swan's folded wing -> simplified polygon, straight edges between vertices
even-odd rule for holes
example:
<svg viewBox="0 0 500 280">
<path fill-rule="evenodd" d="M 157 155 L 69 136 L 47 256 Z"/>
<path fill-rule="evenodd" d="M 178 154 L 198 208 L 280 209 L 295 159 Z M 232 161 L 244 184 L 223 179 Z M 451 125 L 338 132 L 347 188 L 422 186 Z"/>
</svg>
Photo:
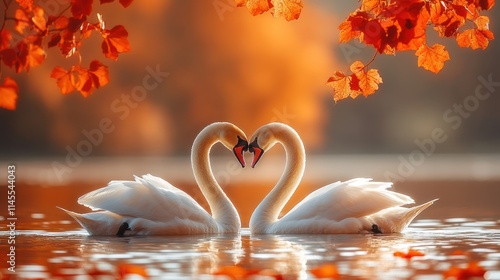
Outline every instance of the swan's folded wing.
<svg viewBox="0 0 500 280">
<path fill-rule="evenodd" d="M 189 219 L 204 222 L 211 217 L 194 199 L 180 189 L 176 188 L 162 179 L 148 174 L 141 177 L 136 177 L 136 181 L 112 181 L 107 186 L 88 193 L 78 199 L 78 203 L 86 206 L 94 210 L 106 210 L 123 216 L 138 217 L 154 221 L 162 221 L 174 219 Z"/>
<path fill-rule="evenodd" d="M 319 189 L 311 193 L 292 209 L 283 219 L 292 219 L 296 220 L 314 218 L 323 218 L 338 221 L 351 217 L 360 217 L 370 215 L 387 208 L 409 204 L 415 202 L 410 197 L 402 194 L 387 190 L 393 184 L 385 182 L 371 182 L 371 179 L 358 178 L 343 182 L 336 182 Z"/>
</svg>

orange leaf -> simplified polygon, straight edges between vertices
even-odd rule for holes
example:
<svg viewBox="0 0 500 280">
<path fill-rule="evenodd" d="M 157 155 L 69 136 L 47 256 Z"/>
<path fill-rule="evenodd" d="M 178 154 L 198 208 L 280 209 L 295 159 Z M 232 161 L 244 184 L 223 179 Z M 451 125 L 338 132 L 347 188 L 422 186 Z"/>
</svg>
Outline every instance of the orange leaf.
<svg viewBox="0 0 500 280">
<path fill-rule="evenodd" d="M 378 15 L 386 5 L 386 2 L 382 0 L 363 0 L 361 6 L 361 10 L 364 11 Z"/>
<path fill-rule="evenodd" d="M 19 6 L 28 11 L 32 11 L 31 10 L 33 6 L 33 2 L 35 1 L 31 0 L 16 0 L 16 1 L 19 5 Z"/>
<path fill-rule="evenodd" d="M 261 14 L 267 11 L 272 7 L 272 2 L 271 4 L 270 0 L 244 0 L 247 2 L 245 3 L 247 8 L 253 16 Z"/>
<path fill-rule="evenodd" d="M 351 81 L 352 77 L 351 76 L 347 76 L 341 71 L 336 71 L 333 75 L 333 76 L 328 79 L 327 84 L 329 86 L 333 88 L 334 92 L 334 101 L 336 102 L 340 100 L 344 99 L 352 95 L 353 91 L 351 89 Z"/>
<path fill-rule="evenodd" d="M 75 88 L 71 71 L 67 71 L 61 67 L 57 66 L 52 70 L 50 78 L 54 78 L 57 80 L 57 84 L 63 94 L 67 94 L 75 90 Z"/>
<path fill-rule="evenodd" d="M 401 252 L 402 251 L 397 251 L 393 253 L 394 256 L 404 258 L 408 260 L 409 260 L 414 257 L 419 256 L 425 256 L 425 254 L 424 253 L 417 250 L 411 249 L 409 249 L 407 253 Z"/>
<path fill-rule="evenodd" d="M 444 62 L 450 59 L 449 53 L 448 52 L 443 45 L 435 44 L 431 47 L 429 47 L 424 43 L 415 53 L 415 55 L 418 56 L 418 66 L 430 71 L 434 73 L 438 73 L 444 66 Z"/>
<path fill-rule="evenodd" d="M 241 279 L 247 275 L 247 273 L 246 269 L 239 266 L 222 266 L 216 271 L 211 275 L 221 275 L 230 277 L 232 279 Z"/>
<path fill-rule="evenodd" d="M 466 30 L 458 35 L 456 39 L 459 46 L 462 47 L 469 47 L 474 50 L 479 48 L 484 49 L 488 48 L 489 40 L 495 39 L 493 33 L 489 30 L 480 30 L 476 28 Z"/>
<path fill-rule="evenodd" d="M 474 279 L 478 278 L 479 279 L 483 279 L 486 272 L 486 270 L 482 267 L 475 261 L 471 261 L 467 266 L 468 267 L 462 268 L 453 266 L 448 270 L 443 273 L 444 278 L 447 279 L 463 280 Z"/>
<path fill-rule="evenodd" d="M 33 9 L 33 14 L 32 21 L 36 27 L 40 30 L 46 30 L 46 23 L 47 23 L 45 18 L 44 11 L 41 7 L 37 6 L 36 5 Z"/>
<path fill-rule="evenodd" d="M 284 18 L 288 21 L 295 20 L 299 18 L 303 5 L 302 0 L 271 0 L 273 6 L 271 10 L 271 12 L 275 18 L 279 17 L 283 17 Z"/>
<path fill-rule="evenodd" d="M 1 85 L 0 86 L 0 108 L 3 108 L 9 110 L 15 110 L 16 108 L 17 99 L 19 90 L 17 83 L 12 79 L 10 77 L 6 77 L 3 84 Z"/>
<path fill-rule="evenodd" d="M 31 67 L 34 67 L 39 65 L 42 64 L 45 59 L 45 53 L 43 49 L 39 46 L 31 44 L 30 43 L 29 48 L 29 49 L 26 60 L 26 66 L 25 64 L 26 71 L 29 71 Z"/>
<path fill-rule="evenodd" d="M 369 20 L 369 15 L 365 12 L 357 11 L 356 13 L 352 13 L 344 22 L 340 24 L 338 28 L 340 32 L 339 42 L 347 42 L 354 38 L 358 38 L 361 34 L 361 31 Z"/>
<path fill-rule="evenodd" d="M 478 16 L 474 21 L 478 30 L 489 30 L 489 18 L 486 16 Z"/>
<path fill-rule="evenodd" d="M 148 277 L 148 275 L 145 267 L 137 265 L 129 264 L 120 264 L 118 267 L 118 271 L 120 278 L 121 279 L 125 279 L 127 275 L 139 275 L 144 277 Z"/>
<path fill-rule="evenodd" d="M 17 32 L 21 34 L 23 34 L 25 29 L 29 27 L 30 27 L 30 23 L 31 21 L 29 18 L 27 13 L 22 9 L 17 9 L 14 16 L 16 20 L 15 27 L 14 27 Z"/>
<path fill-rule="evenodd" d="M 366 71 L 365 67 L 361 61 L 355 61 L 350 68 L 351 70 L 359 80 L 358 84 L 360 89 L 365 97 L 374 93 L 378 88 L 378 84 L 383 83 L 382 79 L 378 73 L 378 70 L 374 69 L 369 69 L 371 70 Z"/>
<path fill-rule="evenodd" d="M 117 60 L 119 52 L 120 53 L 126 52 L 130 51 L 130 46 L 129 42 L 127 38 L 128 37 L 128 33 L 125 28 L 121 25 L 117 25 L 110 30 L 104 30 L 102 33 L 104 40 L 102 43 L 102 50 L 106 57 L 115 60 Z"/>
<path fill-rule="evenodd" d="M 309 271 L 317 278 L 326 278 L 331 279 L 340 278 L 340 276 L 338 270 L 336 266 L 331 264 L 324 264 L 322 265 L 317 267 L 310 270 Z"/>
<path fill-rule="evenodd" d="M 94 84 L 96 88 L 98 88 L 105 85 L 109 82 L 109 75 L 108 66 L 104 65 L 97 60 L 93 60 L 90 64 L 89 73 L 90 74 Z"/>
</svg>

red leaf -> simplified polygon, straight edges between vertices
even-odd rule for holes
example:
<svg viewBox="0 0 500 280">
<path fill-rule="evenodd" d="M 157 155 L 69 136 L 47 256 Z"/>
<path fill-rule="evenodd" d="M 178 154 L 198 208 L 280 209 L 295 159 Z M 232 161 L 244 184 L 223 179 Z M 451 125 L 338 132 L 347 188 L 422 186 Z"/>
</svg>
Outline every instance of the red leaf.
<svg viewBox="0 0 500 280">
<path fill-rule="evenodd" d="M 87 18 L 85 17 L 89 16 L 92 10 L 92 4 L 93 0 L 71 0 L 71 11 L 73 16 L 78 19 Z"/>
<path fill-rule="evenodd" d="M 131 5 L 131 2 L 132 4 L 133 0 L 119 0 L 120 4 L 125 8 L 126 8 Z"/>
<path fill-rule="evenodd" d="M 130 46 L 129 42 L 127 38 L 128 37 L 128 33 L 124 27 L 120 25 L 118 25 L 109 30 L 105 30 L 101 33 L 104 39 L 102 43 L 102 50 L 106 57 L 115 60 L 118 58 L 118 54 L 130 51 Z"/>
<path fill-rule="evenodd" d="M 6 77 L 3 84 L 1 85 L 0 86 L 0 108 L 3 108 L 9 110 L 15 110 L 16 108 L 17 101 L 19 89 L 17 84 L 14 80 L 9 77 Z"/>
<path fill-rule="evenodd" d="M 364 28 L 370 17 L 366 12 L 357 11 L 356 13 L 352 13 L 344 22 L 340 24 L 338 28 L 340 32 L 339 42 L 347 42 L 354 38 L 358 38 L 361 34 L 361 32 Z"/>
<path fill-rule="evenodd" d="M 2 29 L 0 32 L 0 51 L 1 51 L 10 47 L 11 42 L 13 38 L 11 32 L 7 29 Z"/>
<path fill-rule="evenodd" d="M 104 65 L 97 60 L 93 60 L 90 64 L 89 73 L 90 74 L 94 84 L 95 88 L 98 88 L 105 85 L 109 82 L 109 75 L 108 66 Z"/>
<path fill-rule="evenodd" d="M 29 50 L 29 46 L 25 43 L 21 41 L 17 45 L 12 48 L 2 50 L 1 55 L 3 62 L 8 66 L 16 71 L 17 74 L 24 70 L 26 63 Z"/>
<path fill-rule="evenodd" d="M 50 76 L 51 78 L 55 78 L 57 80 L 57 84 L 63 94 L 67 94 L 75 90 L 72 73 L 70 71 L 66 71 L 66 70 L 59 66 L 56 66 L 52 71 Z"/>
</svg>

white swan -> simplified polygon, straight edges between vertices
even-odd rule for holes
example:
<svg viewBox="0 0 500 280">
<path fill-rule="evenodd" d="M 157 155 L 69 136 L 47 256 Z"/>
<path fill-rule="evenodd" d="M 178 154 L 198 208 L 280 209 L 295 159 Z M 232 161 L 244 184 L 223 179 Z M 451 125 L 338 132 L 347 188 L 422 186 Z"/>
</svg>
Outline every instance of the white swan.
<svg viewBox="0 0 500 280">
<path fill-rule="evenodd" d="M 236 209 L 216 181 L 212 173 L 209 160 L 209 153 L 212 146 L 218 142 L 222 143 L 225 147 L 232 150 L 243 168 L 245 165 L 243 153 L 248 147 L 245 133 L 231 123 L 214 123 L 203 129 L 196 138 L 193 144 L 191 155 L 192 166 L 195 178 L 202 192 L 209 204 L 213 217 L 209 214 L 189 195 L 162 179 L 148 174 L 141 177 L 135 177 L 135 181 L 111 181 L 107 186 L 88 193 L 78 199 L 78 203 L 91 208 L 94 212 L 80 214 L 63 209 L 92 235 L 164 235 L 214 233 L 227 233 L 238 232 L 241 227 L 240 218 Z"/>
<path fill-rule="evenodd" d="M 257 207 L 250 218 L 250 229 L 253 234 L 281 234 L 294 233 L 298 234 L 311 233 L 389 233 L 400 232 L 405 229 L 415 216 L 432 204 L 435 200 L 410 208 L 399 207 L 406 204 L 414 203 L 413 199 L 408 196 L 387 190 L 392 183 L 378 182 L 373 182 L 369 179 L 358 178 L 343 182 L 336 182 L 321 188 L 311 193 L 279 220 L 278 217 L 281 211 L 296 189 L 302 177 L 305 166 L 305 152 L 303 144 L 298 134 L 290 127 L 281 123 L 270 123 L 259 128 L 250 139 L 249 151 L 254 153 L 253 168 L 264 153 L 277 143 L 281 143 L 284 147 L 286 154 L 286 165 L 282 176 L 274 188 Z"/>
</svg>

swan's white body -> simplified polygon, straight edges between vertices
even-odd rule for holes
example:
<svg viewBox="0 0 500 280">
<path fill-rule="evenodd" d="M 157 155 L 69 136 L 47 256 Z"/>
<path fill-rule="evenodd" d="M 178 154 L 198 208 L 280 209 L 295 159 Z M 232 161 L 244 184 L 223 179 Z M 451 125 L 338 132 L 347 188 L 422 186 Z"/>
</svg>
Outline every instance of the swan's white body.
<svg viewBox="0 0 500 280">
<path fill-rule="evenodd" d="M 251 139 L 255 139 L 250 145 L 250 150 L 255 153 L 254 166 L 264 151 L 268 150 L 276 143 L 281 143 L 284 147 L 286 154 L 286 166 L 282 176 L 274 188 L 259 205 L 255 210 L 250 219 L 250 229 L 253 234 L 282 234 L 293 233 L 297 234 L 314 233 L 357 233 L 374 232 L 391 233 L 403 231 L 408 225 L 419 213 L 432 204 L 435 200 L 410 208 L 400 207 L 415 202 L 408 196 L 387 190 L 393 184 L 384 182 L 371 182 L 371 179 L 358 178 L 343 182 L 336 182 L 321 188 L 311 193 L 280 219 L 278 219 L 280 212 L 298 187 L 305 168 L 305 152 L 302 141 L 296 132 L 289 126 L 279 123 L 271 123 L 258 129 Z"/>
<path fill-rule="evenodd" d="M 246 139 L 244 133 L 235 126 L 228 123 L 215 123 L 202 130 L 195 140 L 193 145 L 191 158 L 194 175 L 201 190 L 208 201 L 213 217 L 206 211 L 189 195 L 162 179 L 148 174 L 141 177 L 135 177 L 135 181 L 112 181 L 105 187 L 86 194 L 78 199 L 78 203 L 91 208 L 94 212 L 79 214 L 62 208 L 92 235 L 116 235 L 122 225 L 125 223 L 129 226 L 123 235 L 170 235 L 238 232 L 241 227 L 240 218 L 235 208 L 216 181 L 211 171 L 209 160 L 209 153 L 212 146 L 217 142 L 221 142 L 230 149 L 231 142 L 242 138 Z"/>
</svg>

